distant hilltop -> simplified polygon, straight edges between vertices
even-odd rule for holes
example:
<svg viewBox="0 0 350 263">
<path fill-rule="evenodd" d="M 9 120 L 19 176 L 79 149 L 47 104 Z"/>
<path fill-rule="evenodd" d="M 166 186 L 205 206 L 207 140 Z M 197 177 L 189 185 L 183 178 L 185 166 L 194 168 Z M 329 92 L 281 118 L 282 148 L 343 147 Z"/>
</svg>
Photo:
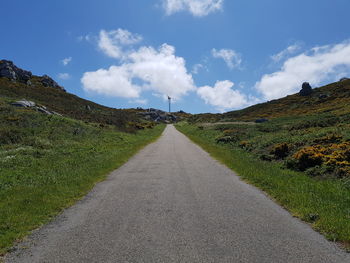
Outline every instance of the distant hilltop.
<svg viewBox="0 0 350 263">
<path fill-rule="evenodd" d="M 62 87 L 50 77 L 46 75 L 40 76 L 42 77 L 34 76 L 31 72 L 17 67 L 12 61 L 6 60 L 0 60 L 0 77 L 5 77 L 14 82 L 19 82 L 25 84 L 29 86 L 33 85 L 33 80 L 35 77 L 36 81 L 38 81 L 45 87 L 50 87 L 59 89 L 63 91 L 65 91 L 66 90 Z"/>
</svg>

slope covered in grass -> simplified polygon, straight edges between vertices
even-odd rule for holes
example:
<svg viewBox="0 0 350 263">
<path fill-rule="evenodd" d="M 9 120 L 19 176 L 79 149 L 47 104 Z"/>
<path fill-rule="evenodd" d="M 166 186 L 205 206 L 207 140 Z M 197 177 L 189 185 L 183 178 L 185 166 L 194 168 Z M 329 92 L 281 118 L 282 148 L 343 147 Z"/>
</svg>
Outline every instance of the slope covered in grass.
<svg viewBox="0 0 350 263">
<path fill-rule="evenodd" d="M 153 128 L 140 130 L 134 133 L 127 133 L 119 131 L 114 125 L 101 125 L 53 115 L 46 115 L 29 109 L 10 106 L 11 100 L 0 98 L 0 236 L 0 255 L 6 252 L 13 242 L 20 239 L 30 231 L 46 222 L 66 207 L 72 204 L 90 190 L 96 182 L 103 180 L 107 173 L 125 163 L 137 150 L 159 137 L 165 125 L 158 125 Z"/>
<path fill-rule="evenodd" d="M 313 89 L 313 93 L 309 96 L 301 96 L 298 94 L 290 95 L 280 99 L 273 100 L 268 102 L 255 105 L 241 110 L 228 112 L 223 114 L 202 114 L 194 115 L 191 122 L 198 122 L 219 121 L 221 120 L 230 121 L 234 120 L 253 121 L 260 118 L 274 119 L 274 118 L 291 116 L 314 115 L 325 113 L 332 113 L 337 116 L 342 116 L 346 114 L 350 114 L 350 79 L 330 84 L 322 87 Z"/>
<path fill-rule="evenodd" d="M 137 111 L 133 109 L 125 110 L 117 109 L 106 107 L 84 99 L 56 88 L 48 87 L 43 86 L 38 77 L 34 76 L 31 79 L 31 85 L 27 85 L 23 83 L 10 81 L 8 78 L 0 78 L 0 97 L 7 98 L 14 100 L 26 99 L 45 106 L 50 110 L 60 113 L 64 116 L 84 121 L 91 122 L 100 123 L 104 125 L 115 125 L 120 130 L 131 131 L 135 130 L 133 126 L 128 123 L 143 122 L 136 113 Z"/>
</svg>

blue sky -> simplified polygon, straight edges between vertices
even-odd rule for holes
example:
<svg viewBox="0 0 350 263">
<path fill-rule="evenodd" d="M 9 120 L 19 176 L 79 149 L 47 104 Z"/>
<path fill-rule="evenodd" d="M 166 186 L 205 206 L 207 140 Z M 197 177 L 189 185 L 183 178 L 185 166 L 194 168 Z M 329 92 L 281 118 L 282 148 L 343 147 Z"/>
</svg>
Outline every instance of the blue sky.
<svg viewBox="0 0 350 263">
<path fill-rule="evenodd" d="M 348 16 L 349 0 L 284 0 L 127 0 L 78 0 L 42 1 L 11 0 L 1 2 L 2 16 L 0 58 L 14 61 L 17 65 L 38 75 L 49 74 L 69 92 L 104 105 L 117 108 L 148 107 L 167 109 L 166 95 L 174 98 L 173 111 L 182 110 L 193 113 L 208 112 L 220 112 L 243 108 L 249 105 L 285 96 L 297 92 L 305 80 L 315 87 L 350 76 L 350 34 Z"/>
</svg>

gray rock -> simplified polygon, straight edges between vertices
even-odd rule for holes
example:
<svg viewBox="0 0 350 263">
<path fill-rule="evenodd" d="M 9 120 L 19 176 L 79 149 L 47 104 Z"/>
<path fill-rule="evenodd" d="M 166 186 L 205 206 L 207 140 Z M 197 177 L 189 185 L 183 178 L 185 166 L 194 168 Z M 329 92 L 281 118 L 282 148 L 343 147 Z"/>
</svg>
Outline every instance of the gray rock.
<svg viewBox="0 0 350 263">
<path fill-rule="evenodd" d="M 302 85 L 302 89 L 300 90 L 299 95 L 303 96 L 307 96 L 311 95 L 313 91 L 312 88 L 308 82 L 304 82 Z"/>
<path fill-rule="evenodd" d="M 35 107 L 38 112 L 44 113 L 48 115 L 52 115 L 53 113 L 47 110 L 43 107 Z"/>
<path fill-rule="evenodd" d="M 29 71 L 27 71 L 17 67 L 12 61 L 4 60 L 0 60 L 0 77 L 4 77 L 9 79 L 10 80 L 16 82 L 20 82 L 25 84 L 29 86 L 32 85 L 31 79 L 33 74 Z M 63 91 L 65 91 L 65 89 L 57 84 L 53 79 L 46 75 L 44 75 L 43 77 L 42 75 L 40 82 L 46 87 L 51 87 L 59 89 Z"/>
<path fill-rule="evenodd" d="M 146 112 L 140 112 L 139 114 L 143 116 L 146 120 L 152 120 L 156 122 L 175 122 L 177 121 L 177 117 L 171 114 L 157 109 L 151 108 Z"/>
<path fill-rule="evenodd" d="M 36 105 L 36 103 L 35 102 L 24 99 L 23 100 L 17 101 L 13 103 L 10 104 L 13 106 L 20 107 L 31 108 L 36 110 L 39 112 L 49 115 L 55 115 L 62 116 L 62 115 L 58 113 L 53 111 L 49 111 L 46 107 L 46 106 L 41 105 L 41 106 Z"/>
<path fill-rule="evenodd" d="M 35 102 L 29 101 L 24 99 L 24 100 L 13 102 L 15 103 L 11 103 L 11 105 L 19 107 L 34 107 L 36 106 Z"/>
<path fill-rule="evenodd" d="M 40 81 L 43 85 L 43 86 L 47 87 L 51 87 L 61 89 L 59 90 L 65 91 L 65 89 L 63 87 L 59 86 L 57 82 L 52 79 L 52 78 L 47 75 L 43 75 L 41 78 L 41 81 Z"/>
<path fill-rule="evenodd" d="M 349 80 L 350 80 L 349 78 L 345 77 L 343 79 L 342 77 L 339 81 L 339 82 L 343 82 Z"/>
<path fill-rule="evenodd" d="M 0 77 L 5 77 L 13 81 L 18 81 L 23 83 L 27 83 L 31 78 L 32 77 L 32 73 L 29 71 L 28 71 L 21 69 L 14 65 L 15 64 L 11 61 L 5 60 L 0 60 Z"/>
</svg>

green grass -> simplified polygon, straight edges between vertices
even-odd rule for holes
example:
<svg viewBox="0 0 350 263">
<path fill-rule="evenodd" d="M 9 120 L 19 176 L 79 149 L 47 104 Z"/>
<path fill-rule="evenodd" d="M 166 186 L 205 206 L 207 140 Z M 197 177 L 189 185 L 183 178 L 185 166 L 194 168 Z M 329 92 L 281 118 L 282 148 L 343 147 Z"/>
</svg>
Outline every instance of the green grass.
<svg viewBox="0 0 350 263">
<path fill-rule="evenodd" d="M 39 82 L 40 77 L 33 76 L 31 80 L 32 85 L 30 86 L 17 82 L 13 82 L 5 78 L 0 78 L 0 97 L 14 101 L 24 99 L 34 101 L 36 104 L 46 106 L 48 110 L 57 112 L 63 115 L 63 116 L 88 122 L 100 123 L 102 125 L 113 125 L 122 131 L 130 131 L 134 130 L 133 127 L 128 127 L 128 122 L 140 122 L 140 116 L 136 115 L 137 110 L 131 109 L 116 109 L 107 107 L 81 98 L 73 94 L 49 87 L 45 87 Z"/>
<path fill-rule="evenodd" d="M 50 116 L 25 109 L 11 107 L 1 98 L 0 103 L 0 255 L 6 253 L 15 241 L 20 240 L 32 230 L 46 223 L 64 209 L 83 197 L 97 182 L 105 179 L 108 173 L 119 167 L 140 149 L 160 136 L 165 125 L 158 125 L 152 129 L 146 129 L 133 133 L 126 133 L 118 131 L 115 127 L 89 123 L 58 116 Z"/>
<path fill-rule="evenodd" d="M 326 178 L 318 179 L 310 177 L 303 173 L 284 169 L 280 163 L 276 162 L 268 162 L 260 160 L 256 155 L 239 148 L 232 144 L 217 144 L 216 139 L 222 135 L 222 131 L 215 129 L 205 129 L 185 123 L 181 123 L 175 126 L 180 131 L 186 135 L 214 157 L 238 173 L 238 175 L 246 181 L 256 186 L 264 191 L 294 215 L 311 224 L 313 228 L 323 234 L 330 240 L 338 242 L 350 249 L 350 180 L 347 178 L 341 180 L 333 178 Z"/>
</svg>

